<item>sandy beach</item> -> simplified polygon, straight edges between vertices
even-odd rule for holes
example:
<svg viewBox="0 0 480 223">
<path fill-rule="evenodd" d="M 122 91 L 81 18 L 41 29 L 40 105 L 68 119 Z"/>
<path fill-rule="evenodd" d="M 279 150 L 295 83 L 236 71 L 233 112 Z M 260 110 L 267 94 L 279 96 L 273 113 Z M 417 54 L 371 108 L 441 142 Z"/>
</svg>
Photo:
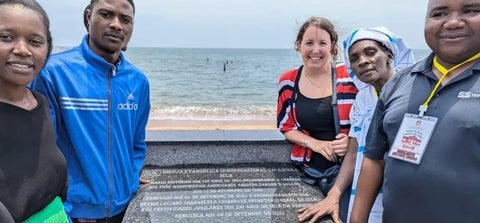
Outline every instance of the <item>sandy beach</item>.
<svg viewBox="0 0 480 223">
<path fill-rule="evenodd" d="M 147 130 L 276 130 L 276 125 L 275 120 L 266 119 L 248 120 L 204 120 L 182 119 L 160 119 L 149 119 L 147 126 Z"/>
</svg>

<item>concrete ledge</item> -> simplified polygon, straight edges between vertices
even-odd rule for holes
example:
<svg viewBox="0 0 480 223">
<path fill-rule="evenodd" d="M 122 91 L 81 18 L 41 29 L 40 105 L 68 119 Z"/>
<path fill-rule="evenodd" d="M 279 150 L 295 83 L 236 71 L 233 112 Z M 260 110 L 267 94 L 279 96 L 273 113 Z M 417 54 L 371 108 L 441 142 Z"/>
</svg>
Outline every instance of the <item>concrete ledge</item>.
<svg viewBox="0 0 480 223">
<path fill-rule="evenodd" d="M 290 156 L 291 144 L 285 140 L 282 134 L 277 131 L 269 130 L 182 130 L 180 131 L 151 131 L 147 133 L 147 140 L 148 150 L 145 165 L 162 166 L 167 166 L 205 164 L 221 164 L 225 165 L 238 164 L 251 164 L 256 163 L 260 164 L 273 163 L 290 163 Z"/>
<path fill-rule="evenodd" d="M 146 140 L 148 142 L 192 142 L 197 141 L 197 142 L 220 141 L 281 141 L 285 140 L 284 136 L 277 130 L 159 130 L 155 131 L 147 131 Z"/>
</svg>

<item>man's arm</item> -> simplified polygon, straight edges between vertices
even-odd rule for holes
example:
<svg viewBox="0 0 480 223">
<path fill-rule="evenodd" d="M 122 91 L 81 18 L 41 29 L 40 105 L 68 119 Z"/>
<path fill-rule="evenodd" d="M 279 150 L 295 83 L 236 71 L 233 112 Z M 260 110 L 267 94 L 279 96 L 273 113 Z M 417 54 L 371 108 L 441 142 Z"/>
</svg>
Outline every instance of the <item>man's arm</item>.
<svg viewBox="0 0 480 223">
<path fill-rule="evenodd" d="M 32 81 L 29 86 L 32 90 L 37 91 L 43 94 L 46 98 L 49 104 L 51 120 L 52 120 L 55 131 L 58 136 L 58 126 L 61 123 L 60 118 L 60 105 L 57 99 L 58 97 L 50 80 L 50 76 L 49 71 L 46 66 L 42 70 Z"/>
<path fill-rule="evenodd" d="M 134 138 L 133 158 L 134 160 L 134 174 L 138 177 L 140 185 L 141 184 L 149 183 L 149 180 L 140 178 L 141 171 L 143 167 L 146 155 L 147 146 L 146 143 L 146 129 L 149 117 L 151 105 L 150 103 L 149 90 L 148 82 L 145 83 L 143 94 L 141 98 L 143 99 L 140 103 L 142 108 L 139 114 L 139 122 L 136 128 Z"/>
</svg>

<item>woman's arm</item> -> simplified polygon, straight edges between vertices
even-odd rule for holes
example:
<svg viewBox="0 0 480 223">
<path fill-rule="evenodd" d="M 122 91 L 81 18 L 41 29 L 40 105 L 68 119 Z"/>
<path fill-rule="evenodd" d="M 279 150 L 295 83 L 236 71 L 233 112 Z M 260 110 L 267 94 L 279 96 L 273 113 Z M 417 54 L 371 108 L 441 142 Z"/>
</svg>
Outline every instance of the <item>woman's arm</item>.
<svg viewBox="0 0 480 223">
<path fill-rule="evenodd" d="M 339 204 L 341 196 L 345 190 L 352 182 L 354 173 L 357 150 L 358 144 L 356 138 L 350 138 L 347 153 L 342 164 L 338 175 L 334 184 L 330 190 L 325 198 L 319 202 L 311 206 L 303 208 L 298 210 L 299 214 L 298 219 L 299 222 L 303 222 L 310 219 L 310 222 L 316 222 L 322 217 L 327 215 L 331 215 L 334 222 L 336 223 L 341 221 L 339 217 Z"/>
<path fill-rule="evenodd" d="M 369 158 L 365 156 L 363 159 L 360 174 L 357 185 L 357 188 L 350 220 L 351 220 L 351 223 L 364 223 L 368 222 L 369 215 L 372 207 L 380 189 L 383 181 L 383 176 L 384 164 L 382 160 L 374 160 Z"/>
</svg>

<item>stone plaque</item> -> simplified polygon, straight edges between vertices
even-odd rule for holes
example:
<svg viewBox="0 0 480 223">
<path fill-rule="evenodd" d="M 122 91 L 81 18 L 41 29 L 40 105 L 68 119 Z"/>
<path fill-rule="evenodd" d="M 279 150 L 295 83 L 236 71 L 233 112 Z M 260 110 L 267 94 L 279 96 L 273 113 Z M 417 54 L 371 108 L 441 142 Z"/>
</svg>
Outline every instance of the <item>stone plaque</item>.
<svg viewBox="0 0 480 223">
<path fill-rule="evenodd" d="M 143 170 L 142 177 L 150 179 L 151 183 L 142 187 L 132 201 L 125 215 L 124 222 L 160 223 L 181 222 L 197 222 L 201 223 L 224 222 L 296 222 L 298 209 L 317 202 L 323 198 L 322 194 L 314 188 L 300 181 L 298 171 L 289 164 L 270 164 L 272 165 L 224 166 L 204 166 L 168 168 L 162 167 L 148 167 Z"/>
</svg>

